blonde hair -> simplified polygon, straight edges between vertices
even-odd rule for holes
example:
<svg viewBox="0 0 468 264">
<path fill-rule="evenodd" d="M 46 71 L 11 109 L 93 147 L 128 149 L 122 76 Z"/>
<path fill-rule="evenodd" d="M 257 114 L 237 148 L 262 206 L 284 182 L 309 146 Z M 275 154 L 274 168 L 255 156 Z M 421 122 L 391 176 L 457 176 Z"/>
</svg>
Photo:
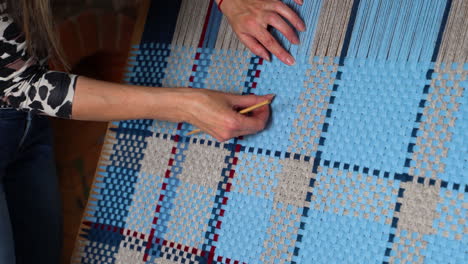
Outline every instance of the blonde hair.
<svg viewBox="0 0 468 264">
<path fill-rule="evenodd" d="M 30 55 L 40 58 L 46 57 L 50 55 L 59 62 L 62 63 L 65 68 L 68 69 L 68 65 L 66 62 L 65 56 L 58 40 L 53 19 L 51 14 L 50 1 L 48 0 L 7 0 L 8 10 L 17 24 L 21 27 L 24 33 L 27 44 L 27 50 Z"/>
</svg>

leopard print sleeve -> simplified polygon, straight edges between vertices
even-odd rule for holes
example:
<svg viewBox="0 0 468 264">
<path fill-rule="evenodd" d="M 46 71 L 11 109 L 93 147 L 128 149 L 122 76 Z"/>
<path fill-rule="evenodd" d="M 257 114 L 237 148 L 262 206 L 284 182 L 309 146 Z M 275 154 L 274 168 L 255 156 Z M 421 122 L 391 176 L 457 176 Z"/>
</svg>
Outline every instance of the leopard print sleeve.
<svg viewBox="0 0 468 264">
<path fill-rule="evenodd" d="M 27 54 L 24 34 L 19 29 L 8 14 L 0 13 L 0 108 L 10 107 L 63 118 L 71 118 L 72 106 L 77 76 L 61 72 L 49 71 L 44 63 L 40 63 L 37 59 L 31 57 Z"/>
</svg>

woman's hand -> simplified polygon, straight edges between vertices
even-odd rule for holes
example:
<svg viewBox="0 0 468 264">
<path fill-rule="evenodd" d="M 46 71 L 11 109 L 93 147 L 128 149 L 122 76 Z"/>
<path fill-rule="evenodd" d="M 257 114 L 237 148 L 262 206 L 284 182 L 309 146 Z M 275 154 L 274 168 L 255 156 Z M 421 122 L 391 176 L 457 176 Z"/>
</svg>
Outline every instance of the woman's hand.
<svg viewBox="0 0 468 264">
<path fill-rule="evenodd" d="M 273 95 L 260 96 L 254 95 L 237 95 L 207 90 L 193 89 L 185 93 L 185 103 L 180 104 L 185 109 L 179 109 L 185 113 L 184 121 L 192 124 L 203 131 L 211 135 L 218 140 L 222 142 L 241 135 L 254 134 L 264 129 L 270 115 L 270 110 L 268 105 L 259 108 L 245 115 L 239 114 L 239 110 L 249 107 L 264 101 L 273 99 Z"/>
<path fill-rule="evenodd" d="M 293 44 L 299 44 L 299 39 L 296 33 L 293 29 L 285 20 L 285 19 L 299 31 L 305 31 L 306 27 L 301 18 L 291 9 L 285 4 L 278 0 L 224 0 L 220 8 L 229 21 L 234 31 L 242 42 L 255 54 L 269 61 L 270 59 L 269 51 L 283 62 L 292 66 L 295 62 L 294 58 L 284 49 L 268 30 L 268 26 L 272 26 L 278 30 Z M 297 4 L 302 5 L 303 0 L 294 0 Z M 218 4 L 220 0 L 216 0 Z"/>
</svg>

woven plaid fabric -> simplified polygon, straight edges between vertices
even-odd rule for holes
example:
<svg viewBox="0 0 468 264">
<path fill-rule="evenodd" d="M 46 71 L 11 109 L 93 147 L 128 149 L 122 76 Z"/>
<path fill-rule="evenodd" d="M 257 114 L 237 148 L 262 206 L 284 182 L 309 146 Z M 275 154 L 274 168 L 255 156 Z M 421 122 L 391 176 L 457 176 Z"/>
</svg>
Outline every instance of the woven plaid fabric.
<svg viewBox="0 0 468 264">
<path fill-rule="evenodd" d="M 134 50 L 127 76 L 127 83 L 150 86 L 207 88 L 241 94 L 277 94 L 272 106 L 272 120 L 265 132 L 220 143 L 207 135 L 185 136 L 194 128 L 190 125 L 147 120 L 122 121 L 111 124 L 73 259 L 74 263 L 342 263 L 468 263 L 467 193 L 468 189 L 468 94 L 468 0 L 308 0 L 299 8 L 291 0 L 283 1 L 294 8 L 307 23 L 307 32 L 299 33 L 302 45 L 292 46 L 277 32 L 273 32 L 298 61 L 290 68 L 274 58 L 271 64 L 249 53 L 238 40 L 212 0 L 152 1 L 141 43 Z"/>
</svg>

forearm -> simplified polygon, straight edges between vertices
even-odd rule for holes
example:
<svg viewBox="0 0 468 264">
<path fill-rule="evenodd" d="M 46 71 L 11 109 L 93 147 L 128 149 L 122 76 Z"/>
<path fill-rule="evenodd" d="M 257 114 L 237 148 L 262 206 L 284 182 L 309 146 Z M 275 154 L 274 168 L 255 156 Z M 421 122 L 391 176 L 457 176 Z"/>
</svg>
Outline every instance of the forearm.
<svg viewBox="0 0 468 264">
<path fill-rule="evenodd" d="M 133 86 L 100 81 L 83 77 L 78 77 L 75 90 L 75 96 L 72 111 L 72 118 L 80 120 L 106 121 L 113 120 L 139 119 L 143 118 L 165 120 L 177 122 L 184 121 L 184 106 L 187 102 L 186 97 L 189 89 L 181 88 L 164 88 Z"/>
</svg>

